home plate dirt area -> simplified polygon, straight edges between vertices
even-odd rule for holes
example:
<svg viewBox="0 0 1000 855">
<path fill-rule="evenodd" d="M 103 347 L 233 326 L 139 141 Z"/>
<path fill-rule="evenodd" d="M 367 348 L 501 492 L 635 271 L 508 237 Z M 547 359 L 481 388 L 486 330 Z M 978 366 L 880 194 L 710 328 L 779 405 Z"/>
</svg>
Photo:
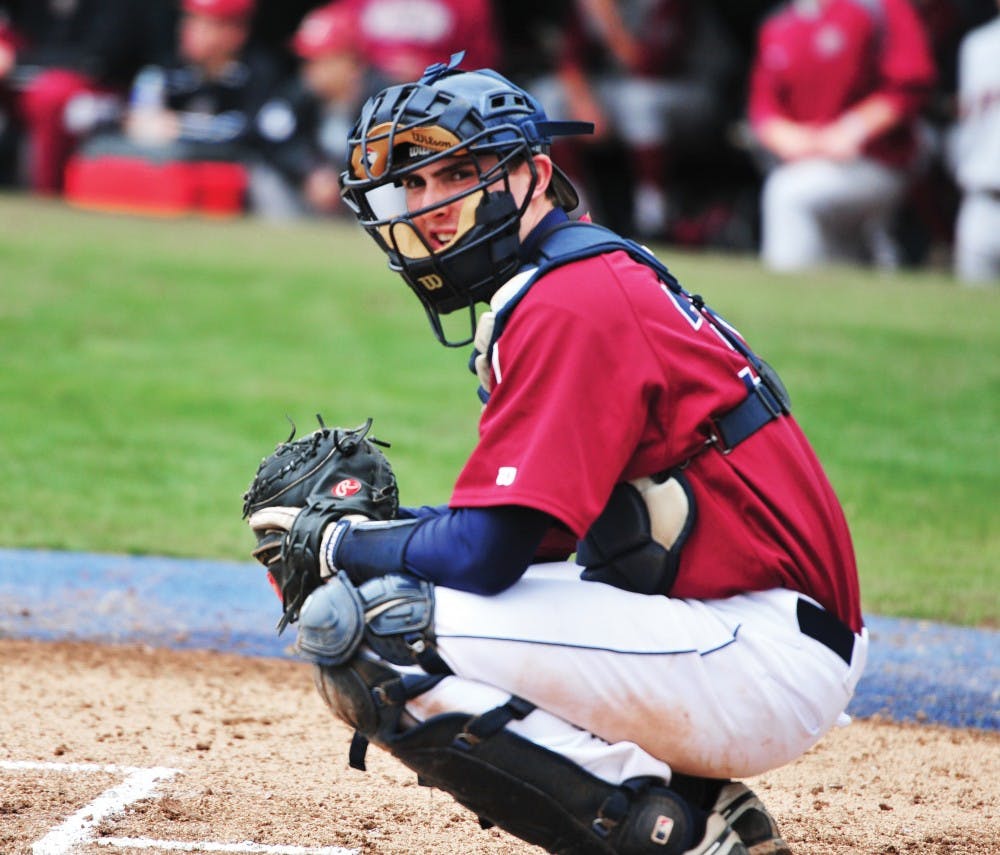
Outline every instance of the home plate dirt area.
<svg viewBox="0 0 1000 855">
<path fill-rule="evenodd" d="M 285 855 L 459 855 L 542 852 L 495 829 L 482 830 L 475 817 L 443 793 L 418 786 L 414 774 L 376 748 L 369 751 L 367 773 L 351 769 L 346 762 L 351 731 L 331 716 L 313 687 L 310 665 L 291 660 L 140 646 L 0 639 L 0 854 L 9 855 L 151 855 L 165 851 Z M 803 855 L 856 855 L 860 853 L 1000 853 L 1000 732 L 896 723 L 869 718 L 833 732 L 799 762 L 749 781 L 776 815 L 794 852 Z"/>
</svg>

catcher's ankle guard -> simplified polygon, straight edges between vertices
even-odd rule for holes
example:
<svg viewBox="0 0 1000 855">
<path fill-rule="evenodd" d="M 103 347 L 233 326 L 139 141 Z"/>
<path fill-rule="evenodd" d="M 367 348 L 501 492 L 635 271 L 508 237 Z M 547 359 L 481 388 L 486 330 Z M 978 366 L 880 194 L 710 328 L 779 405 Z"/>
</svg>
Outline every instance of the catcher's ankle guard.
<svg viewBox="0 0 1000 855">
<path fill-rule="evenodd" d="M 417 664 L 429 673 L 448 674 L 450 670 L 437 653 L 431 628 L 434 602 L 433 587 L 430 583 L 407 576 L 393 575 L 371 579 L 357 587 L 343 573 L 339 573 L 310 594 L 301 608 L 296 648 L 301 657 L 318 665 L 343 665 L 354 657 L 363 640 L 384 660 L 399 665 Z"/>
</svg>

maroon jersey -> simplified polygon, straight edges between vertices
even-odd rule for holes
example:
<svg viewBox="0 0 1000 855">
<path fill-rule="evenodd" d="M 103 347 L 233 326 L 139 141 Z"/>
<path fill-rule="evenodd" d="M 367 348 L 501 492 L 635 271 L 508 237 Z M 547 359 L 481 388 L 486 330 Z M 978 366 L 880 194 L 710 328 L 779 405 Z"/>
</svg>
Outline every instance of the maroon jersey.
<svg viewBox="0 0 1000 855">
<path fill-rule="evenodd" d="M 746 397 L 752 377 L 747 361 L 684 299 L 671 294 L 650 269 L 617 252 L 561 266 L 537 281 L 515 309 L 493 353 L 494 387 L 481 417 L 479 442 L 458 479 L 450 504 L 467 507 L 522 505 L 545 511 L 581 538 L 603 509 L 616 483 L 659 472 L 691 459 L 684 472 L 693 490 L 697 515 L 694 529 L 684 546 L 672 596 L 707 599 L 784 586 L 811 596 L 857 631 L 861 624 L 857 575 L 849 532 L 840 505 L 814 454 L 794 419 L 786 416 L 768 424 L 727 454 L 705 446 L 711 418 L 728 412 Z"/>
<path fill-rule="evenodd" d="M 419 78 L 426 67 L 434 63 L 447 62 L 452 53 L 465 50 L 463 67 L 473 69 L 496 66 L 500 59 L 498 32 L 490 0 L 347 0 L 355 6 L 360 38 L 370 62 L 382 73 L 394 81 L 411 81 Z"/>
<path fill-rule="evenodd" d="M 616 17 L 623 31 L 634 45 L 635 54 L 629 66 L 623 67 L 614 55 L 610 43 L 613 39 L 607 31 L 607 24 L 573 12 L 567 23 L 566 37 L 561 58 L 562 63 L 581 67 L 589 74 L 599 74 L 614 71 L 623 71 L 642 77 L 668 77 L 683 70 L 693 34 L 691 5 L 684 0 L 626 0 L 612 5 Z"/>
<path fill-rule="evenodd" d="M 820 126 L 830 123 L 853 106 L 873 95 L 886 96 L 897 108 L 902 118 L 896 125 L 868 142 L 864 153 L 891 165 L 904 165 L 912 159 L 915 148 L 914 122 L 935 81 L 935 68 L 923 25 L 908 0 L 821 0 L 815 4 L 792 3 L 784 7 L 761 26 L 750 86 L 749 116 L 754 125 L 773 116 Z"/>
</svg>

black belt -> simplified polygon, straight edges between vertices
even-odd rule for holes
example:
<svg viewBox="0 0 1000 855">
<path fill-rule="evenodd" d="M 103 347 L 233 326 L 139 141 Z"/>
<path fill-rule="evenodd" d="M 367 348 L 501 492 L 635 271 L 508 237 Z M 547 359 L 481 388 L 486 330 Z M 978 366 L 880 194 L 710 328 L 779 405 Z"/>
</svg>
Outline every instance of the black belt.
<svg viewBox="0 0 1000 855">
<path fill-rule="evenodd" d="M 839 656 L 850 666 L 856 636 L 851 630 L 832 614 L 806 600 L 799 598 L 797 606 L 797 615 L 800 631 L 804 634 L 822 643 Z"/>
</svg>

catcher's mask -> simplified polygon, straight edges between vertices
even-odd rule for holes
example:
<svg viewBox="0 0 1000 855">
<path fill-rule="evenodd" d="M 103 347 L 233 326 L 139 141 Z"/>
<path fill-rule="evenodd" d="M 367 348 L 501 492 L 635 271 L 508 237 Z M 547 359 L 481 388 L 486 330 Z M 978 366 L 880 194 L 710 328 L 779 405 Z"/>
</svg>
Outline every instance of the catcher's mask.
<svg viewBox="0 0 1000 855">
<path fill-rule="evenodd" d="M 457 67 L 464 55 L 455 54 L 449 63 L 429 66 L 418 82 L 388 87 L 366 103 L 348 141 L 348 166 L 340 177 L 343 198 L 365 229 L 388 255 L 390 269 L 399 272 L 422 303 L 437 339 L 449 347 L 471 343 L 475 328 L 475 303 L 487 301 L 519 269 L 520 223 L 538 180 L 533 154 L 547 153 L 552 136 L 592 132 L 592 123 L 548 120 L 537 100 L 493 70 L 463 71 Z M 476 174 L 453 195 L 416 210 L 407 210 L 406 184 L 415 171 L 456 158 Z M 461 202 L 455 235 L 444 245 L 434 249 L 413 221 L 438 210 Z M 580 203 L 569 179 L 555 166 L 551 183 L 553 202 L 570 211 Z M 467 308 L 470 321 L 468 336 L 454 341 L 444 332 L 441 315 Z M 530 185 L 520 204 L 511 190 L 510 173 L 525 164 L 530 172 Z"/>
</svg>

